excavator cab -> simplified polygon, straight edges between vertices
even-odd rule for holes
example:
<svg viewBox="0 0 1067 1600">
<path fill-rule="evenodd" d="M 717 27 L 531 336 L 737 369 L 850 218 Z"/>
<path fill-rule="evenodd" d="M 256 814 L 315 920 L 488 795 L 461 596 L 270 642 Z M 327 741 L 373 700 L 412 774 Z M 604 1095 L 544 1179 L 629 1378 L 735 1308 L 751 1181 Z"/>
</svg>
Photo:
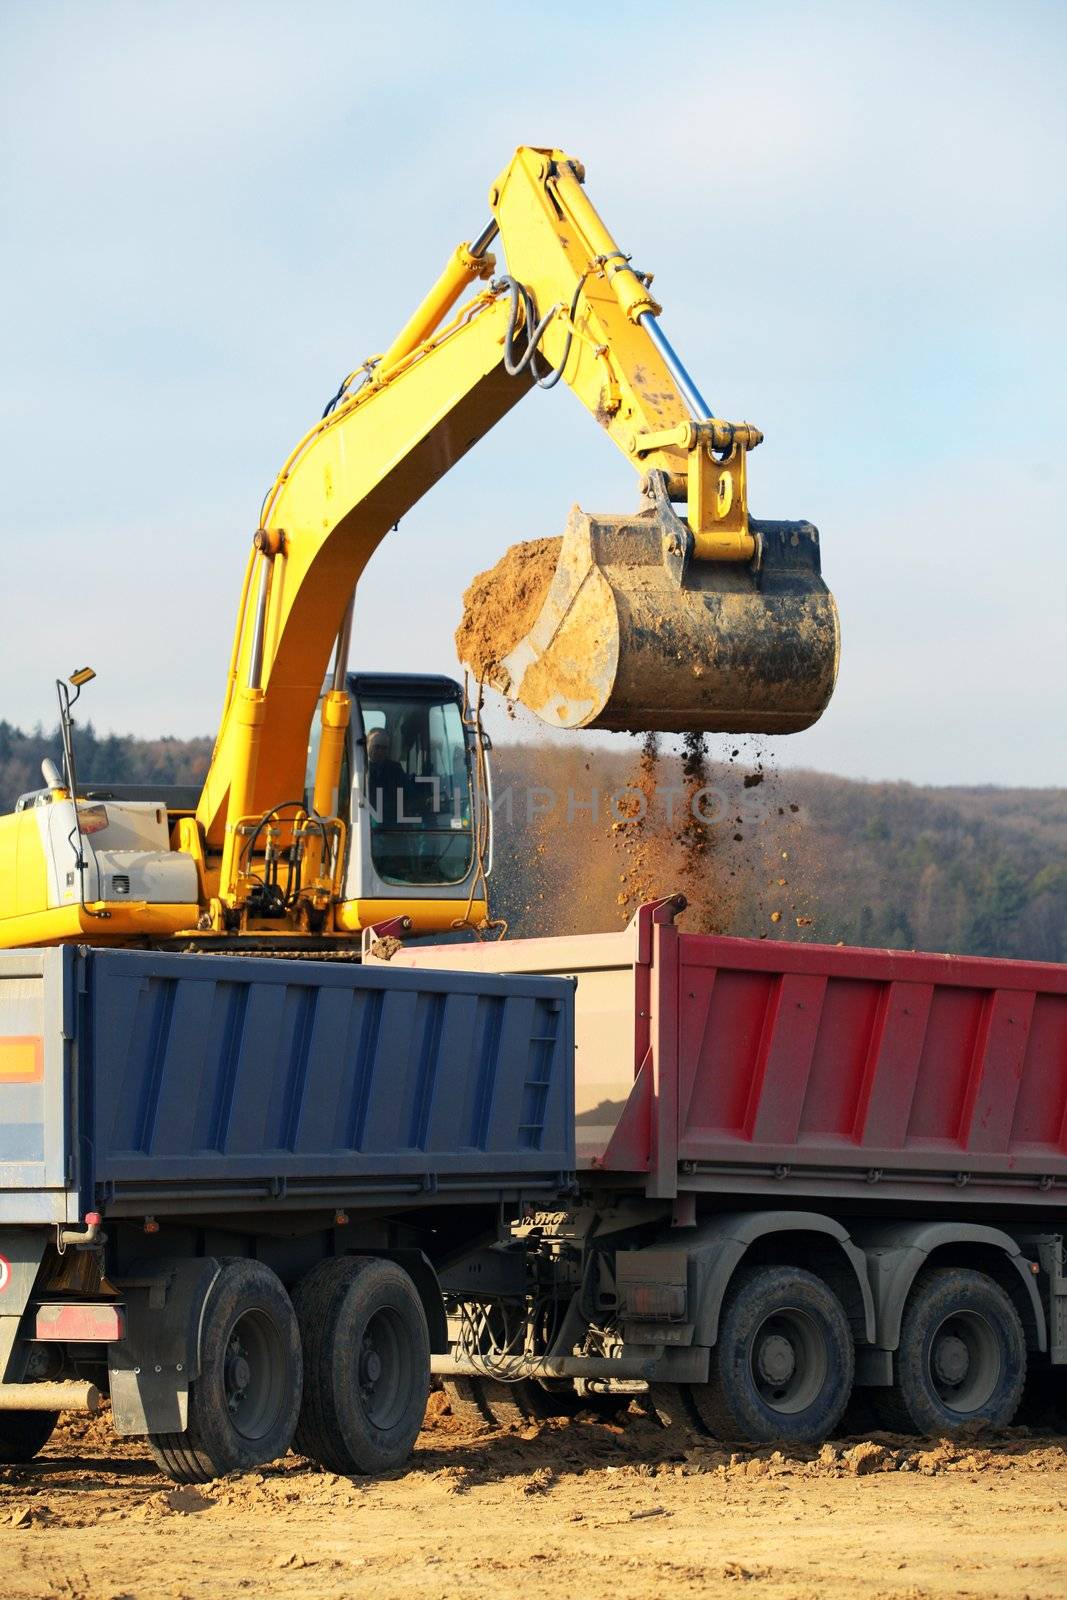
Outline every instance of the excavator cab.
<svg viewBox="0 0 1067 1600">
<path fill-rule="evenodd" d="M 339 810 L 347 831 L 348 852 L 341 899 L 334 912 L 337 931 L 352 932 L 407 916 L 415 931 L 441 932 L 457 923 L 480 923 L 486 914 L 484 879 L 490 868 L 489 795 L 484 751 L 489 740 L 465 713 L 463 689 L 455 680 L 444 676 L 359 672 L 346 675 L 351 711 L 341 769 Z M 321 720 L 315 717 L 308 755 L 308 794 L 317 767 Z"/>
</svg>

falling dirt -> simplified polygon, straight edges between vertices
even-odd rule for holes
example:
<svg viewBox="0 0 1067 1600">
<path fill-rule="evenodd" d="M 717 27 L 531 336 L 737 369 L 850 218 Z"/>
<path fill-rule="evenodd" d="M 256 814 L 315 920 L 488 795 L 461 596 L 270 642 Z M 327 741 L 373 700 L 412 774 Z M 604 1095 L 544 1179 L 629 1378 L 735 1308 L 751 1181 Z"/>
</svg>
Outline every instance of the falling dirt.
<svg viewBox="0 0 1067 1600">
<path fill-rule="evenodd" d="M 678 836 L 681 853 L 682 886 L 688 902 L 688 925 L 693 931 L 703 933 L 727 931 L 733 908 L 732 897 L 727 894 L 721 860 L 716 858 L 717 850 L 721 850 L 721 840 L 704 821 L 703 798 L 709 785 L 706 735 L 688 732 L 682 739 L 683 817 Z"/>
<path fill-rule="evenodd" d="M 463 616 L 454 638 L 459 660 L 468 666 L 478 681 L 493 683 L 501 661 L 531 629 L 540 613 L 558 563 L 562 541 L 559 537 L 518 543 L 510 547 L 492 569 L 477 575 L 463 595 Z"/>
<path fill-rule="evenodd" d="M 653 732 L 637 737 L 602 736 L 595 742 L 548 738 L 530 713 L 519 707 L 520 745 L 499 744 L 494 754 L 497 839 L 495 890 L 513 938 L 604 931 L 626 924 L 640 903 L 682 891 L 690 904 L 678 922 L 682 930 L 759 938 L 833 942 L 833 925 L 822 912 L 822 897 L 834 864 L 823 822 L 797 801 L 791 773 L 775 766 L 772 740 L 691 735 L 686 743 Z"/>
<path fill-rule="evenodd" d="M 688 902 L 680 925 L 692 932 L 727 933 L 735 931 L 739 889 L 736 847 L 742 840 L 735 830 L 743 817 L 727 816 L 723 807 L 730 804 L 709 758 L 707 735 L 689 732 L 681 737 L 680 785 L 671 769 L 674 764 L 663 757 L 659 738 L 654 734 L 645 735 L 630 787 L 643 798 L 633 815 L 615 825 L 613 843 L 627 863 L 617 904 L 629 915 L 639 903 L 680 889 Z"/>
<path fill-rule="evenodd" d="M 819 1447 L 742 1449 L 659 1425 L 635 1407 L 615 1425 L 582 1417 L 507 1430 L 473 1427 L 453 1416 L 443 1394 L 435 1394 L 408 1470 L 377 1479 L 340 1478 L 293 1454 L 258 1472 L 192 1488 L 168 1482 L 139 1442 L 114 1440 L 104 1418 L 67 1420 L 32 1465 L 0 1468 L 0 1508 L 5 1594 L 16 1600 L 243 1600 L 246 1596 L 333 1600 L 366 1594 L 378 1600 L 527 1599 L 531 1592 L 596 1600 L 654 1600 L 663 1595 L 731 1597 L 744 1587 L 767 1600 L 1005 1600 L 1059 1600 L 1067 1587 L 1067 1561 L 1062 1532 L 1067 1492 L 1067 1451 L 1064 1438 L 1024 1428 L 949 1442 L 861 1432 Z"/>
<path fill-rule="evenodd" d="M 627 916 L 636 904 L 673 891 L 662 882 L 661 842 L 657 816 L 660 741 L 658 733 L 648 732 L 643 737 L 636 767 L 619 799 L 610 827 L 613 848 L 621 852 L 627 868 L 619 877 L 621 887 L 616 902 Z"/>
</svg>

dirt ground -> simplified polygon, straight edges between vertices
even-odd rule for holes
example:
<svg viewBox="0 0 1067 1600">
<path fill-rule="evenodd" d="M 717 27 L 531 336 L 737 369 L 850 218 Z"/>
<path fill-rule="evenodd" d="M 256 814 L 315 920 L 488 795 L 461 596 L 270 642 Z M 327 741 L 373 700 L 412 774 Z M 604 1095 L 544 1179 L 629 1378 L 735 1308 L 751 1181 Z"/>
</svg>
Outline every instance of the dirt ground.
<svg viewBox="0 0 1067 1600">
<path fill-rule="evenodd" d="M 580 1419 L 516 1431 L 472 1431 L 450 1415 L 444 1395 L 434 1395 L 410 1471 L 377 1481 L 339 1478 L 292 1456 L 261 1473 L 193 1489 L 170 1485 L 136 1442 L 115 1442 L 104 1418 L 70 1419 L 31 1466 L 0 1468 L 0 1591 L 12 1599 L 123 1600 L 300 1595 L 303 1600 L 354 1595 L 510 1600 L 533 1593 L 585 1600 L 652 1600 L 661 1595 L 735 1596 L 741 1591 L 774 1600 L 920 1600 L 944 1596 L 1062 1598 L 1067 1591 L 1067 1441 L 1018 1427 L 993 1439 L 938 1443 L 874 1434 L 845 1439 L 818 1452 L 733 1451 L 663 1430 L 634 1410 L 617 1427 Z"/>
</svg>

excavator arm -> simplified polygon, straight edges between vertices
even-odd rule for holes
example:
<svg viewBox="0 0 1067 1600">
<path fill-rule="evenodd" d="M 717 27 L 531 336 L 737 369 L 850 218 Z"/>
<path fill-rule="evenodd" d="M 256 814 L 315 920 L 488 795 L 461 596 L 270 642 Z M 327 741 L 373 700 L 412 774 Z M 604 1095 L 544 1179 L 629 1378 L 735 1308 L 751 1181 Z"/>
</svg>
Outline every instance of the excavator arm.
<svg viewBox="0 0 1067 1600">
<path fill-rule="evenodd" d="M 499 230 L 505 245 L 510 276 L 537 308 L 554 308 L 539 342 L 543 361 L 554 367 L 567 355 L 563 378 L 628 455 L 636 434 L 675 428 L 689 417 L 682 396 L 646 331 L 627 312 L 659 311 L 635 275 L 610 271 L 623 260 L 589 205 L 571 164 L 557 152 L 522 149 L 490 193 L 495 220 L 475 249 L 461 245 L 423 304 L 375 366 L 366 382 L 311 429 L 285 463 L 265 502 L 254 555 L 256 570 L 243 596 L 232 688 L 197 817 L 210 844 L 221 844 L 228 795 L 235 783 L 248 785 L 240 804 L 253 813 L 301 789 L 307 728 L 354 585 L 383 536 L 534 384 L 533 360 L 512 376 L 504 360 L 509 327 L 526 316 L 526 299 L 508 283 L 486 288 L 441 326 L 466 288 L 496 271 L 487 243 Z M 256 771 L 248 774 L 245 735 L 255 695 L 262 709 Z M 560 195 L 578 196 L 598 231 L 588 245 Z M 654 460 L 684 471 L 684 456 L 678 448 L 657 449 Z M 593 264 L 610 250 L 616 261 Z"/>
<path fill-rule="evenodd" d="M 818 573 L 817 534 L 806 524 L 749 525 L 745 484 L 745 455 L 761 438 L 756 429 L 714 419 L 661 331 L 649 281 L 619 249 L 586 196 L 581 165 L 561 152 L 522 147 L 489 193 L 493 220 L 478 239 L 456 249 L 439 280 L 386 352 L 365 365 L 292 452 L 266 499 L 246 574 L 220 731 L 196 816 L 186 820 L 179 843 L 197 857 L 211 926 L 231 924 L 242 897 L 242 853 L 257 819 L 303 796 L 308 732 L 335 647 L 334 687 L 325 695 L 313 807 L 320 817 L 334 817 L 348 705 L 343 679 L 354 586 L 385 533 L 535 384 L 566 383 L 634 465 L 646 494 L 645 510 L 632 520 L 571 521 L 553 591 L 537 628 L 493 678 L 558 725 L 645 726 L 806 726 L 822 711 L 832 689 L 837 650 L 836 615 Z M 776 656 L 769 676 L 804 680 L 799 706 L 761 716 L 760 650 Z M 717 723 L 715 706 L 692 690 L 709 667 L 742 683 L 740 711 Z M 309 835 L 309 898 L 322 909 L 334 894 L 325 829 Z M 769 554 L 792 541 L 785 605 L 763 594 Z M 751 660 L 706 660 L 733 632 L 747 649 L 753 629 L 762 637 Z M 586 648 L 589 595 L 616 618 L 592 647 Z M 595 680 L 588 695 L 559 692 L 575 676 L 576 658 Z M 619 578 L 620 536 L 623 568 L 631 549 L 638 576 L 635 596 Z M 507 265 L 500 277 L 490 247 L 498 233 Z M 685 681 L 664 699 L 663 662 L 669 677 Z M 671 507 L 684 499 L 685 519 Z"/>
</svg>

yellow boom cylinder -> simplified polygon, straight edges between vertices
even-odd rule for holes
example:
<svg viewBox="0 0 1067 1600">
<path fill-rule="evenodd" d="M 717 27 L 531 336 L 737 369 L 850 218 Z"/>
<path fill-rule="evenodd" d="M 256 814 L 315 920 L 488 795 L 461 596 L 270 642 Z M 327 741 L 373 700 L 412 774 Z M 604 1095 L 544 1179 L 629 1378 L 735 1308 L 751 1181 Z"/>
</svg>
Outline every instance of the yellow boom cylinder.
<svg viewBox="0 0 1067 1600">
<path fill-rule="evenodd" d="M 564 161 L 560 163 L 552 184 L 565 210 L 573 220 L 588 246 L 591 258 L 603 262 L 608 280 L 622 308 L 634 324 L 645 314 L 659 315 L 661 308 L 648 291 L 647 286 L 629 265 L 629 258 L 623 253 L 586 194 L 572 163 Z"/>
<path fill-rule="evenodd" d="M 232 893 L 236 877 L 240 851 L 239 821 L 248 814 L 255 783 L 260 741 L 265 711 L 265 698 L 263 690 L 258 688 L 241 688 L 235 698 L 235 751 L 220 874 L 220 895 L 225 898 Z"/>
<path fill-rule="evenodd" d="M 437 281 L 382 356 L 377 371 L 383 375 L 427 340 L 458 300 L 469 284 L 478 279 L 490 277 L 495 269 L 495 258 L 490 254 L 474 255 L 469 244 L 462 244 L 457 247 Z"/>
<path fill-rule="evenodd" d="M 350 697 L 347 692 L 330 689 L 323 698 L 321 710 L 321 737 L 316 767 L 312 804 L 315 812 L 320 817 L 328 818 L 337 815 L 339 784 L 346 734 L 350 718 Z"/>
</svg>

